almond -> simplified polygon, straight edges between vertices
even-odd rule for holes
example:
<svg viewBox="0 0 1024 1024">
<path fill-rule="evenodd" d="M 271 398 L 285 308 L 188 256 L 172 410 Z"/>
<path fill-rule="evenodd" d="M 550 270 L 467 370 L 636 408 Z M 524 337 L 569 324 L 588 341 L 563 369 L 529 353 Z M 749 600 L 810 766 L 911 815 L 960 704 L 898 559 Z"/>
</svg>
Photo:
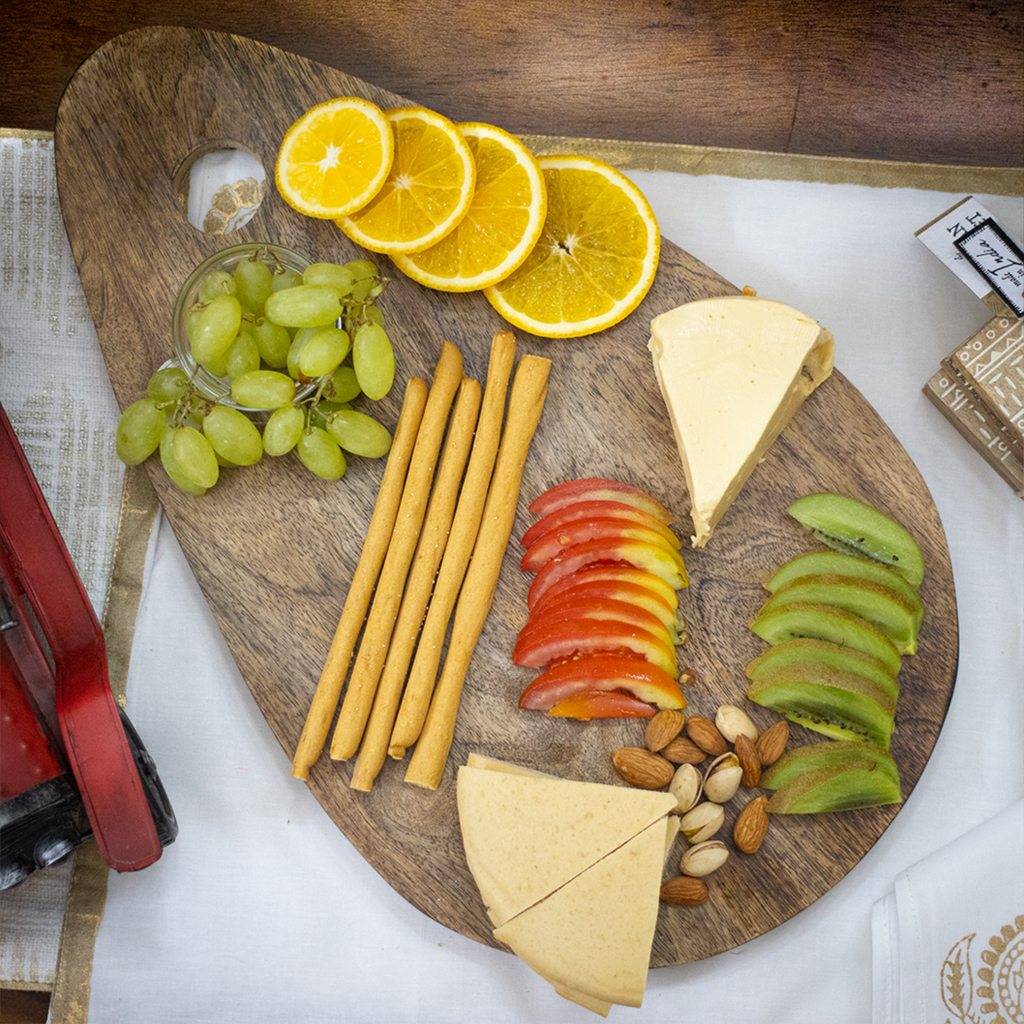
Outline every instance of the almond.
<svg viewBox="0 0 1024 1024">
<path fill-rule="evenodd" d="M 742 852 L 751 854 L 757 851 L 765 838 L 769 821 L 769 815 L 766 807 L 768 798 L 762 794 L 749 802 L 740 813 L 735 821 L 733 836 L 736 847 Z"/>
<path fill-rule="evenodd" d="M 613 752 L 612 759 L 616 771 L 626 782 L 639 788 L 651 790 L 662 788 L 671 782 L 675 770 L 670 762 L 660 755 L 643 748 L 631 747 L 622 747 Z"/>
<path fill-rule="evenodd" d="M 728 744 L 715 724 L 710 720 L 701 716 L 693 716 L 688 719 L 685 726 L 688 737 L 700 748 L 713 756 L 718 756 L 728 751 Z"/>
<path fill-rule="evenodd" d="M 707 759 L 707 753 L 686 737 L 678 736 L 660 751 L 661 755 L 674 764 L 699 764 Z"/>
<path fill-rule="evenodd" d="M 789 727 L 786 719 L 777 722 L 760 735 L 755 745 L 756 752 L 762 767 L 770 766 L 782 755 L 788 742 L 789 732 Z"/>
<path fill-rule="evenodd" d="M 761 765 L 753 742 L 747 735 L 740 733 L 737 737 L 734 746 L 734 751 L 738 759 L 743 772 L 742 784 L 746 787 L 751 788 L 755 787 L 759 784 L 761 772 Z"/>
<path fill-rule="evenodd" d="M 648 722 L 645 738 L 647 749 L 653 752 L 660 751 L 679 735 L 686 721 L 685 715 L 682 711 L 670 709 L 658 711 Z"/>
<path fill-rule="evenodd" d="M 707 902 L 709 895 L 708 887 L 702 879 L 688 876 L 679 876 L 666 881 L 661 885 L 660 896 L 661 901 L 672 905 L 692 907 L 701 905 Z"/>
</svg>

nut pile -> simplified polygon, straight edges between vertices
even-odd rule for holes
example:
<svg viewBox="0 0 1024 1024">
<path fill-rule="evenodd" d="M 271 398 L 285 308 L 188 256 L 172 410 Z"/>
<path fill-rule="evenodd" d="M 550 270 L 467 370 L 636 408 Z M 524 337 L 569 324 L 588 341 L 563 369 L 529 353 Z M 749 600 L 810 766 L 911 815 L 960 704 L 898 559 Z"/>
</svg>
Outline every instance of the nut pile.
<svg viewBox="0 0 1024 1024">
<path fill-rule="evenodd" d="M 677 801 L 676 812 L 681 815 L 680 830 L 688 844 L 680 863 L 681 876 L 667 880 L 661 888 L 661 900 L 676 906 L 698 906 L 708 901 L 709 893 L 705 878 L 723 865 L 730 856 L 730 846 L 716 837 L 725 824 L 725 806 L 741 789 L 750 790 L 758 787 L 762 768 L 774 763 L 786 749 L 789 732 L 787 721 L 780 720 L 762 733 L 743 710 L 730 704 L 719 707 L 714 720 L 676 710 L 659 711 L 647 724 L 644 747 L 621 747 L 612 754 L 614 768 L 625 782 L 643 789 L 668 788 Z M 749 799 L 733 822 L 732 845 L 739 852 L 752 855 L 761 847 L 768 829 L 767 797 L 762 794 Z"/>
</svg>

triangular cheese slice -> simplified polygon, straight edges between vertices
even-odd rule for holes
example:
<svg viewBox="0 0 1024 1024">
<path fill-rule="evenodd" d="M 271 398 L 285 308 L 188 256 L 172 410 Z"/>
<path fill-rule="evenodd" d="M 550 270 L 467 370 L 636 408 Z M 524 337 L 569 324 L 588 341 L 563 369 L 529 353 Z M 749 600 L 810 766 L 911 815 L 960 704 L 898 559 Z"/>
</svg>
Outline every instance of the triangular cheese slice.
<svg viewBox="0 0 1024 1024">
<path fill-rule="evenodd" d="M 650 345 L 656 375 L 671 419 L 691 499 L 695 547 L 703 546 L 759 461 L 805 399 L 833 371 L 834 337 L 812 320 L 786 304 L 750 295 L 733 295 L 690 302 L 652 319 Z"/>
<path fill-rule="evenodd" d="M 498 926 L 540 900 L 674 809 L 676 800 L 667 793 L 462 766 L 457 777 L 457 802 L 467 861 L 493 923 Z"/>
<path fill-rule="evenodd" d="M 578 995 L 596 1003 L 593 1010 L 605 1002 L 637 1007 L 642 1004 L 659 906 L 659 897 L 667 832 L 667 822 L 659 820 L 539 902 L 494 930 L 494 937 L 510 946 L 524 962 L 569 998 Z"/>
</svg>

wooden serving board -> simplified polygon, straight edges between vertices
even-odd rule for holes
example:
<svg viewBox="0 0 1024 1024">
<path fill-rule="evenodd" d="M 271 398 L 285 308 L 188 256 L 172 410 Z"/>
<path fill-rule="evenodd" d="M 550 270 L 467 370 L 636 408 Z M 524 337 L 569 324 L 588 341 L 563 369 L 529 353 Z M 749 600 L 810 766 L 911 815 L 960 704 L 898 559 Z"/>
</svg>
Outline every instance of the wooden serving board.
<svg viewBox="0 0 1024 1024">
<path fill-rule="evenodd" d="M 355 93 L 386 107 L 409 102 L 330 68 L 243 38 L 180 28 L 151 28 L 128 33 L 104 45 L 75 73 L 61 104 L 55 127 L 57 174 L 62 212 L 117 400 L 123 407 L 143 394 L 148 377 L 170 355 L 170 313 L 179 286 L 196 263 L 226 243 L 192 229 L 176 202 L 176 178 L 192 152 L 228 141 L 257 155 L 271 176 L 280 138 L 302 112 L 323 99 Z M 808 401 L 757 470 L 705 549 L 686 554 L 693 583 L 680 597 L 693 634 L 679 660 L 695 668 L 699 682 L 689 691 L 690 711 L 712 716 L 720 703 L 745 703 L 744 665 L 765 646 L 745 626 L 765 596 L 759 584 L 771 568 L 814 543 L 784 512 L 794 498 L 816 490 L 838 490 L 867 501 L 907 524 L 922 545 L 928 569 L 921 593 L 928 609 L 916 657 L 905 659 L 894 749 L 908 796 L 925 767 L 952 698 L 958 651 L 957 615 L 949 555 L 937 509 L 908 455 L 858 391 L 837 371 Z M 293 753 L 363 543 L 384 463 L 354 459 L 344 480 L 325 484 L 289 456 L 229 473 L 200 501 L 178 492 L 155 463 L 151 473 L 163 506 L 252 695 L 282 745 L 282 771 Z M 351 763 L 317 762 L 308 784 L 340 829 L 387 881 L 424 913 L 468 936 L 493 945 L 488 920 L 463 856 L 454 797 L 454 772 L 473 750 L 571 778 L 617 783 L 609 755 L 617 746 L 642 744 L 643 723 L 558 721 L 516 709 L 517 696 L 535 673 L 511 665 L 514 637 L 526 619 L 526 585 L 514 542 L 506 556 L 491 614 L 472 663 L 448 767 L 437 793 L 404 784 L 404 764 L 388 764 L 369 795 L 350 790 Z M 615 328 L 584 340 L 552 342 L 519 333 L 519 351 L 553 359 L 547 403 L 526 466 L 513 539 L 533 521 L 525 506 L 540 492 L 564 478 L 610 475 L 647 489 L 675 511 L 680 535 L 688 538 L 688 503 L 683 474 L 646 347 L 650 317 L 685 301 L 737 289 L 666 239 L 655 284 L 639 310 Z M 699 912 L 662 907 L 652 960 L 655 967 L 694 961 L 736 946 L 784 922 L 843 880 L 894 819 L 897 806 L 845 814 L 776 818 L 765 846 L 754 858 L 736 854 L 712 881 L 713 897 Z M 444 338 L 461 348 L 467 373 L 484 380 L 492 335 L 506 326 L 480 294 L 446 295 L 421 288 L 371 253 L 391 283 L 380 300 L 397 354 L 398 384 L 375 412 L 393 426 L 406 378 L 431 376 Z M 276 241 L 317 259 L 341 261 L 363 255 L 329 222 L 310 221 L 289 208 L 272 189 L 252 221 L 228 241 Z M 751 717 L 764 726 L 773 716 L 751 704 Z M 727 809 L 727 832 L 738 809 L 742 797 Z M 814 738 L 795 728 L 794 743 Z"/>
</svg>

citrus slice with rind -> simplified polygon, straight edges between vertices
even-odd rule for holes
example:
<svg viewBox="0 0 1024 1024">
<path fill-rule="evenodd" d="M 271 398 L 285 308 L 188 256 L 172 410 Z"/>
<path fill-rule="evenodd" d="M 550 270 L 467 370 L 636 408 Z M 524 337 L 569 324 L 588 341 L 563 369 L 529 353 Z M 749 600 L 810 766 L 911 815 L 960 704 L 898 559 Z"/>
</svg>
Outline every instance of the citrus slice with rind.
<svg viewBox="0 0 1024 1024">
<path fill-rule="evenodd" d="M 476 185 L 468 211 L 453 231 L 427 249 L 417 254 L 392 256 L 394 262 L 404 273 L 424 286 L 443 291 L 456 292 L 479 290 L 503 280 L 527 258 L 543 229 L 547 207 L 546 187 L 538 162 L 524 144 L 503 129 L 483 123 L 467 122 L 456 125 L 472 151 L 476 168 Z"/>
<path fill-rule="evenodd" d="M 551 155 L 538 158 L 547 186 L 548 208 L 543 232 L 527 259 L 505 279 L 483 291 L 489 302 L 510 324 L 541 337 L 566 338 L 591 334 L 617 324 L 638 306 L 653 282 L 660 254 L 660 231 L 652 208 L 639 188 L 617 169 L 602 161 L 578 155 Z"/>
<path fill-rule="evenodd" d="M 342 97 L 323 102 L 311 108 L 288 129 L 280 147 L 275 167 L 275 179 L 279 192 L 288 204 L 303 214 L 320 219 L 335 219 L 365 206 L 383 186 L 392 165 L 394 154 L 394 136 L 384 112 L 372 102 L 359 97 Z"/>
<path fill-rule="evenodd" d="M 338 226 L 353 241 L 371 251 L 388 255 L 418 253 L 432 246 L 454 229 L 466 214 L 474 194 L 476 171 L 472 151 L 456 125 L 443 115 L 419 106 L 407 106 L 384 111 L 391 125 L 395 141 L 394 161 L 382 188 L 367 205 L 337 220 Z"/>
</svg>

